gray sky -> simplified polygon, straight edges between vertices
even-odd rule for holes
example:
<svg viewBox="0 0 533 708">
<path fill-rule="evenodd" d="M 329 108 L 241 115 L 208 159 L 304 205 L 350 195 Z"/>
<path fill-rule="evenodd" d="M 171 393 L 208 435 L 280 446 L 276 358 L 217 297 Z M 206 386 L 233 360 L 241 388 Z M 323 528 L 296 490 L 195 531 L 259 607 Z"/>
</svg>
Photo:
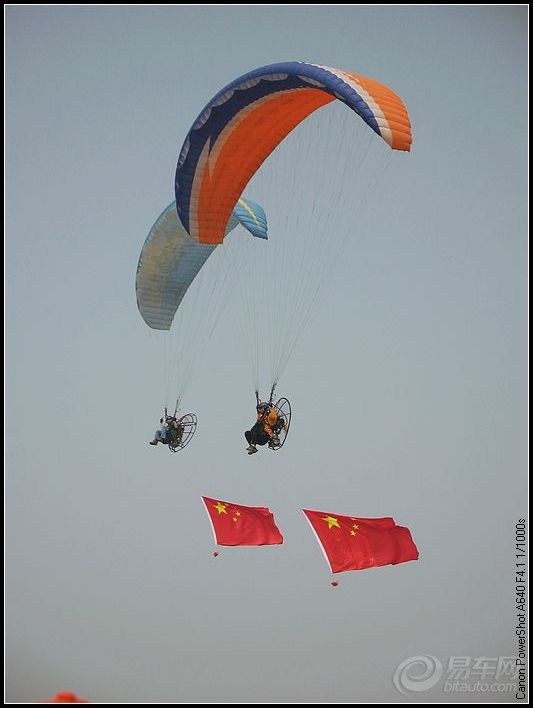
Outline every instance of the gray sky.
<svg viewBox="0 0 533 708">
<path fill-rule="evenodd" d="M 11 6 L 6 8 L 6 455 L 6 701 L 35 703 L 66 687 L 94 702 L 511 702 L 514 694 L 444 692 L 443 679 L 431 689 L 402 695 L 391 682 L 398 665 L 416 655 L 434 655 L 446 668 L 450 657 L 510 657 L 516 653 L 514 590 L 514 529 L 527 510 L 527 11 L 525 7 L 206 7 L 53 7 Z M 187 392 L 185 407 L 199 414 L 199 430 L 188 448 L 177 455 L 147 445 L 161 411 L 161 349 L 140 318 L 135 303 L 134 276 L 141 245 L 155 218 L 172 199 L 176 158 L 188 128 L 208 99 L 230 80 L 262 64 L 298 59 L 345 69 L 379 79 L 403 96 L 413 123 L 414 149 L 396 162 L 356 238 L 347 245 L 283 375 L 279 390 L 290 398 L 295 412 L 290 437 L 282 451 L 246 456 L 243 431 L 255 417 L 246 356 L 232 327 L 232 299 Z M 301 508 L 365 516 L 390 516 L 410 529 L 421 553 L 419 562 L 343 574 L 336 590 Z M 286 540 L 281 547 L 223 549 L 217 560 L 201 494 L 245 504 L 270 506 Z M 266 207 L 274 238 L 276 211 L 259 179 L 251 195 Z M 353 184 L 354 201 L 339 218 L 357 221 L 358 184 Z M 279 170 L 278 193 L 289 183 Z"/>
</svg>

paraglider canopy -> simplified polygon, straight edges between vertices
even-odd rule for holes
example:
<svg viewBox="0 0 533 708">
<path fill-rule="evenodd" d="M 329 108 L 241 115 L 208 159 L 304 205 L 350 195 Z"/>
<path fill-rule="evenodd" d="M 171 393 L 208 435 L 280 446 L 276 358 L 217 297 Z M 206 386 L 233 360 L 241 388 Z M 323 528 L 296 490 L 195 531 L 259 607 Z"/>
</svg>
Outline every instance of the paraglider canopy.
<svg viewBox="0 0 533 708">
<path fill-rule="evenodd" d="M 178 219 L 175 201 L 162 212 L 151 228 L 142 248 L 137 267 L 135 284 L 138 309 L 145 323 L 151 328 L 157 330 L 170 330 L 176 312 L 187 290 L 216 246 L 200 244 L 187 233 Z M 250 200 L 241 197 L 236 204 L 225 231 L 228 235 L 239 223 L 253 236 L 260 239 L 267 239 L 267 223 L 265 213 L 261 206 Z"/>
<path fill-rule="evenodd" d="M 276 146 L 304 119 L 319 108 L 337 99 L 343 102 L 361 117 L 363 121 L 393 149 L 408 151 L 412 141 L 409 117 L 401 98 L 386 86 L 373 79 L 334 68 L 301 62 L 284 62 L 258 68 L 232 81 L 211 99 L 193 124 L 182 146 L 176 170 L 175 188 L 177 212 L 187 232 L 201 243 L 210 244 L 221 243 L 233 207 L 249 180 Z"/>
</svg>

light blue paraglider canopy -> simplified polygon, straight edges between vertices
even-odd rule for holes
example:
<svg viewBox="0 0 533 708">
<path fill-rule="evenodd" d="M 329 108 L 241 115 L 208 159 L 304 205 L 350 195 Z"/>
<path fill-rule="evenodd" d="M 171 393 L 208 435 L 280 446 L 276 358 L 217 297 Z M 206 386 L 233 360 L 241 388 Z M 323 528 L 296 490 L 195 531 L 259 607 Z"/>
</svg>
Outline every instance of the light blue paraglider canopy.
<svg viewBox="0 0 533 708">
<path fill-rule="evenodd" d="M 176 312 L 187 290 L 209 256 L 217 246 L 209 244 L 200 244 L 188 234 L 178 219 L 175 201 L 162 212 L 151 228 L 141 251 L 136 272 L 136 289 L 137 305 L 142 318 L 150 328 L 158 330 L 169 330 Z M 267 225 L 266 216 L 262 207 L 250 200 L 241 197 L 234 208 L 226 229 L 226 235 L 240 224 L 254 237 L 267 239 Z"/>
</svg>

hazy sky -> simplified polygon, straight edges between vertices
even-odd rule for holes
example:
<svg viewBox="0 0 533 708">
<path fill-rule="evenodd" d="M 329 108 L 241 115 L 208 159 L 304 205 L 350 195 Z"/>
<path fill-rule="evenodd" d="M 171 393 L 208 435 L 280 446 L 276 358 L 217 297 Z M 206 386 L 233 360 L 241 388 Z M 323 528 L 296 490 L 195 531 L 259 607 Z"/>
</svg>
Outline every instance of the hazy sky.
<svg viewBox="0 0 533 708">
<path fill-rule="evenodd" d="M 415 656 L 431 655 L 447 668 L 452 657 L 497 659 L 515 656 L 514 537 L 516 522 L 527 513 L 527 7 L 189 6 L 10 6 L 6 7 L 6 244 L 5 248 L 6 380 L 6 701 L 35 702 L 69 688 L 93 702 L 512 702 L 514 693 L 444 691 L 444 677 L 430 689 L 401 693 L 392 682 L 397 666 Z M 176 159 L 188 128 L 210 97 L 232 79 L 263 64 L 299 60 L 342 68 L 381 80 L 402 96 L 412 118 L 414 142 L 373 193 L 374 207 L 358 228 L 362 184 L 346 172 L 353 196 L 332 219 L 333 239 L 341 224 L 352 223 L 354 232 L 284 372 L 279 390 L 290 398 L 295 412 L 289 440 L 280 452 L 246 456 L 243 432 L 255 418 L 247 352 L 234 332 L 231 298 L 190 384 L 184 406 L 200 417 L 196 438 L 178 455 L 148 445 L 162 407 L 162 352 L 135 307 L 134 275 L 141 246 L 156 216 L 173 200 Z M 420 561 L 343 574 L 335 590 L 319 548 L 301 512 L 302 507 L 359 516 L 391 516 L 411 530 L 420 552 Z M 217 560 L 200 495 L 270 508 L 286 540 L 282 547 L 223 549 Z M 272 195 L 291 191 L 292 177 L 279 168 L 261 194 L 260 176 L 252 194 L 268 211 L 273 244 L 282 210 Z M 331 182 L 332 160 L 296 193 L 301 210 Z M 341 129 L 332 139 L 343 146 Z M 322 131 L 337 130 L 332 119 Z"/>
</svg>

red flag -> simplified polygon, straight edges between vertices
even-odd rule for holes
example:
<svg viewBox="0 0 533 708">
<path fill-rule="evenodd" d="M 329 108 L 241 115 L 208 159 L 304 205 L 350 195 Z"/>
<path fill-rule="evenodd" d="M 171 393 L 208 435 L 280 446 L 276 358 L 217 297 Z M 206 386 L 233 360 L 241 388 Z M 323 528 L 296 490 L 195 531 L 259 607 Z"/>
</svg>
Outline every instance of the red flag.
<svg viewBox="0 0 533 708">
<path fill-rule="evenodd" d="M 220 545 L 233 546 L 241 545 L 246 546 L 273 545 L 283 543 L 283 538 L 274 521 L 273 515 L 268 508 L 245 506 L 206 497 L 202 497 L 205 506 L 210 519 L 216 543 Z"/>
<path fill-rule="evenodd" d="M 77 703 L 84 702 L 89 702 L 77 696 L 74 692 L 70 691 L 59 691 L 54 697 L 45 702 L 79 702 Z"/>
<path fill-rule="evenodd" d="M 397 526 L 391 517 L 373 519 L 345 516 L 331 513 L 309 510 L 303 510 L 323 550 L 332 573 L 400 563 L 418 559 L 419 555 L 409 530 L 405 527 Z"/>
</svg>

